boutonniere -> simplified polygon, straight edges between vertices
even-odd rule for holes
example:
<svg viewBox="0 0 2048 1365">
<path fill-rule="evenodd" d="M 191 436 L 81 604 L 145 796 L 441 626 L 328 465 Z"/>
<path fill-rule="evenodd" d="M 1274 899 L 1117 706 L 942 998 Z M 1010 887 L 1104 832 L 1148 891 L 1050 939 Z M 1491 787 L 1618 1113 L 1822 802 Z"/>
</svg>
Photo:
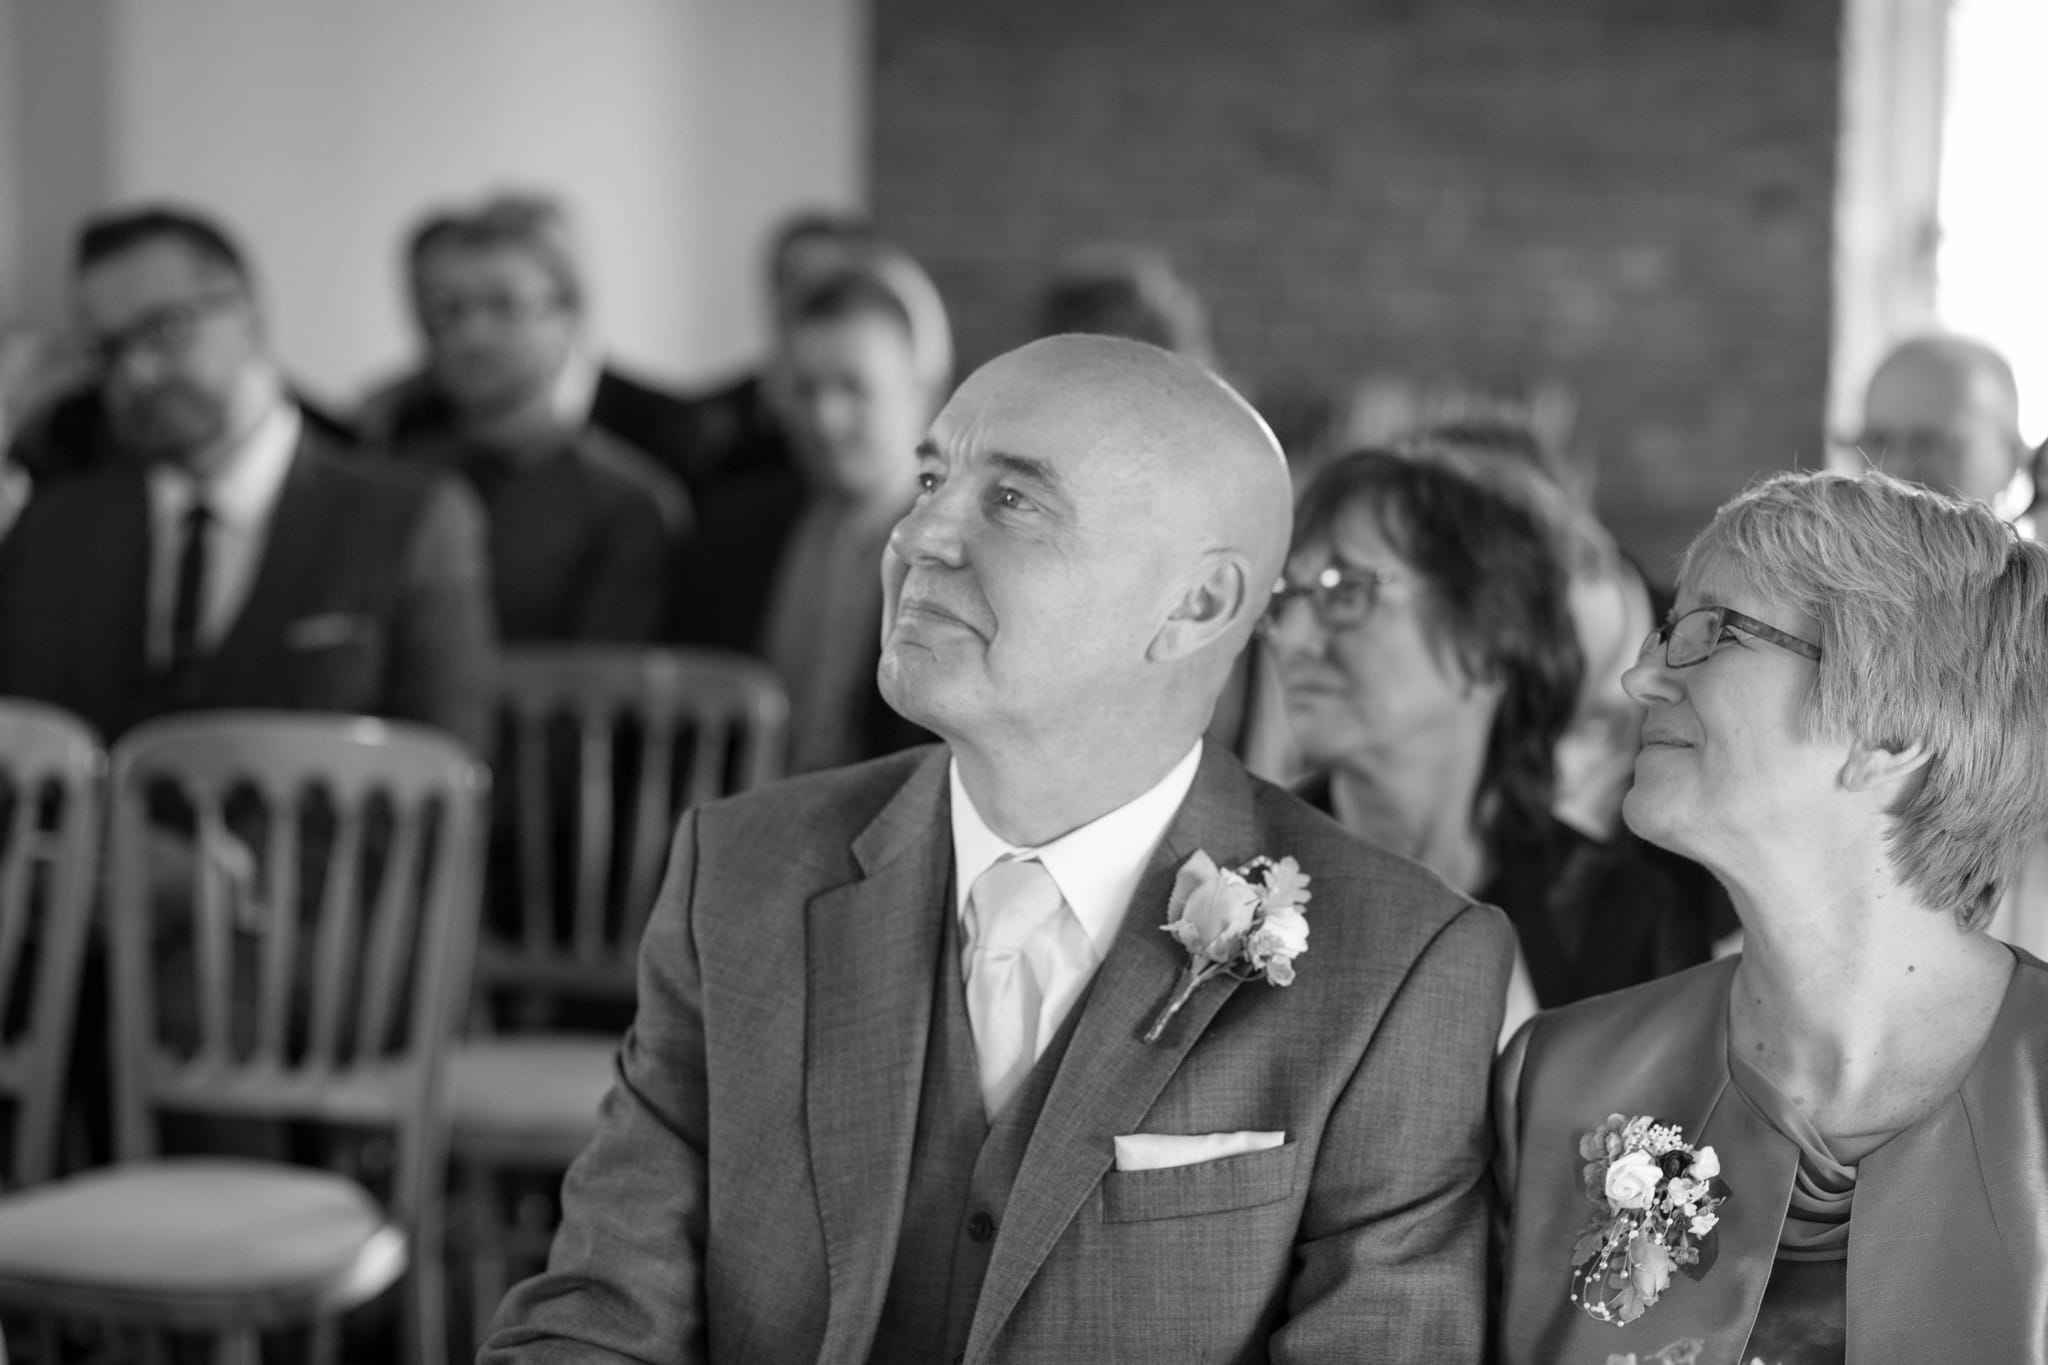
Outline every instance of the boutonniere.
<svg viewBox="0 0 2048 1365">
<path fill-rule="evenodd" d="M 1285 987 L 1294 980 L 1293 958 L 1306 951 L 1309 930 L 1303 907 L 1310 898 L 1309 878 L 1291 857 L 1275 860 L 1261 855 L 1235 870 L 1222 869 L 1204 852 L 1198 851 L 1179 869 L 1169 900 L 1167 922 L 1161 927 L 1186 949 L 1190 957 L 1173 994 L 1144 1037 L 1145 1043 L 1155 1043 L 1172 1017 L 1203 983 L 1222 973 L 1243 981 L 1262 976 L 1272 985 Z"/>
<path fill-rule="evenodd" d="M 1648 1116 L 1628 1118 L 1616 1113 L 1579 1141 L 1587 1197 L 1602 1211 L 1574 1245 L 1571 1299 L 1598 1321 L 1629 1324 L 1657 1302 L 1676 1270 L 1699 1280 L 1715 1260 L 1717 1210 L 1728 1196 L 1714 1148 L 1686 1145 L 1677 1126 L 1658 1125 Z"/>
</svg>

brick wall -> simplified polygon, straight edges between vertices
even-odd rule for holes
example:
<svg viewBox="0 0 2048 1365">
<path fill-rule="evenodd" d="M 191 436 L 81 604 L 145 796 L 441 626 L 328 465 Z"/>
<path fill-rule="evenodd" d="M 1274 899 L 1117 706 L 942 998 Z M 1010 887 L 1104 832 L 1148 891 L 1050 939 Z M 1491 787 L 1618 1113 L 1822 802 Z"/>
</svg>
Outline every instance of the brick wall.
<svg viewBox="0 0 2048 1365">
<path fill-rule="evenodd" d="M 1367 375 L 1518 396 L 1554 384 L 1576 399 L 1575 447 L 1599 463 L 1601 508 L 1627 544 L 1660 576 L 1713 506 L 1758 470 L 1818 462 L 1827 385 L 1840 4 L 1825 0 L 1047 0 L 1011 5 L 958 0 L 874 0 L 873 204 L 881 222 L 929 265 L 954 312 L 965 366 L 1024 337 L 1037 280 L 1069 248 L 1102 240 L 1158 243 L 1208 299 L 1224 366 L 1252 392 L 1349 387 Z"/>
</svg>

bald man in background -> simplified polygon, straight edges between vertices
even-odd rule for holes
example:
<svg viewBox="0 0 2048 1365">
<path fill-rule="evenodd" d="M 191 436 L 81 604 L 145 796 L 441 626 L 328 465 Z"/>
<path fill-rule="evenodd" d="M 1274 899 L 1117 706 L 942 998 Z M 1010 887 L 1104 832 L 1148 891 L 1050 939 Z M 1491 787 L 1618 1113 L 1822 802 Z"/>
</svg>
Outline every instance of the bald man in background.
<svg viewBox="0 0 2048 1365">
<path fill-rule="evenodd" d="M 1368 849 L 1200 739 L 1219 687 L 1267 604 L 1287 547 L 1290 494 L 1281 452 L 1248 405 L 1197 365 L 1139 342 L 1066 335 L 997 358 L 964 383 L 919 446 L 917 499 L 885 550 L 881 689 L 893 707 L 946 742 L 701 808 L 684 817 L 642 954 L 639 1006 L 595 1140 L 571 1171 L 549 1269 L 507 1297 L 485 1361 L 1480 1360 L 1486 1339 L 1487 1079 L 1513 943 L 1506 922 L 1411 863 Z M 1259 856 L 1294 858 L 1311 880 L 1310 938 L 1290 984 L 1210 979 L 1146 1042 L 1190 958 L 1163 926 L 1176 877 L 1200 854 L 1232 870 Z"/>
<path fill-rule="evenodd" d="M 2031 538 L 2039 538 L 2031 509 L 2035 497 L 2029 452 L 2019 432 L 2017 384 L 2011 367 L 2000 354 L 1982 342 L 1956 335 L 1930 334 L 1910 338 L 1893 347 L 1875 369 L 1866 392 L 1863 429 L 1851 442 L 1863 461 L 1885 473 L 1985 502 Z"/>
</svg>

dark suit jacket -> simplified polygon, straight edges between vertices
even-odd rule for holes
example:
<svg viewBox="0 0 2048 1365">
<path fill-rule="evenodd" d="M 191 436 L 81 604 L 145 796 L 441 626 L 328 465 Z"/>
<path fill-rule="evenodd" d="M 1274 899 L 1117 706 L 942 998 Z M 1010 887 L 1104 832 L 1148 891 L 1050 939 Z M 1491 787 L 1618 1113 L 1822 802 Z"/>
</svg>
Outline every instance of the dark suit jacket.
<svg viewBox="0 0 2048 1365">
<path fill-rule="evenodd" d="M 1705 1341 L 1698 1365 L 1739 1365 L 1772 1269 L 1799 1161 L 1797 1145 L 1770 1125 L 1731 1082 L 1727 1059 L 1727 1005 L 1738 959 L 1729 957 L 1669 978 L 1541 1014 L 1520 1032 L 1502 1059 L 1499 1078 L 1500 1172 L 1511 1215 L 1501 1359 L 1509 1365 L 1606 1360 L 1610 1354 L 1646 1356 L 1681 1338 Z M 2019 961 L 2002 1012 L 1962 1087 L 1929 1115 L 1866 1156 L 1858 1166 L 1847 1266 L 1847 1358 L 1859 1365 L 1978 1360 L 2035 1365 L 2048 1361 L 2048 967 L 2018 951 Z M 1597 1322 L 1568 1300 L 1573 1244 L 1599 1211 L 1585 1193 L 1578 1142 L 1614 1112 L 1681 1126 L 1687 1142 L 1714 1147 L 1729 1193 L 1717 1231 L 1718 1256 L 1699 1281 L 1676 1276 L 1658 1302 L 1626 1327 Z"/>
<path fill-rule="evenodd" d="M 489 738 L 493 647 L 480 515 L 470 494 L 455 483 L 343 457 L 309 427 L 278 497 L 250 595 L 222 642 L 183 685 L 174 689 L 154 676 L 146 660 L 145 629 L 151 531 L 145 477 L 139 469 L 120 469 L 64 482 L 35 494 L 0 551 L 0 692 L 33 697 L 76 711 L 110 739 L 158 713 L 207 708 L 270 708 L 363 713 L 439 725 L 484 752 Z"/>
<path fill-rule="evenodd" d="M 1082 1004 L 996 1233 L 965 1361 L 1404 1359 L 1436 1363 L 1478 1361 L 1485 1333 L 1487 1079 L 1512 953 L 1512 934 L 1498 912 L 1460 898 L 1422 868 L 1363 846 L 1211 745 Z M 864 1361 L 875 1334 L 902 1219 L 945 919 L 953 910 L 946 751 L 933 747 L 774 786 L 685 816 L 642 951 L 638 1012 L 594 1141 L 570 1171 L 549 1270 L 507 1297 L 482 1361 Z M 1311 878 L 1310 945 L 1289 988 L 1219 978 L 1201 987 L 1152 1046 L 1140 1038 L 1174 989 L 1187 955 L 1161 928 L 1175 871 L 1198 849 L 1231 867 L 1260 854 L 1295 856 Z M 1113 1171 L 1113 1136 L 1284 1130 L 1282 1147 L 1173 1170 Z"/>
<path fill-rule="evenodd" d="M 730 649 L 761 656 L 777 574 L 806 505 L 806 490 L 801 476 L 787 469 L 755 477 L 721 491 L 701 510 L 698 533 L 688 550 L 677 603 L 676 639 L 683 644 Z M 860 715 L 860 755 L 875 756 L 929 741 L 932 736 L 896 713 L 882 698 L 878 687 L 869 686 Z M 878 615 L 864 638 L 872 641 L 871 654 L 864 662 L 864 672 L 871 678 L 880 659 L 881 622 Z"/>
</svg>

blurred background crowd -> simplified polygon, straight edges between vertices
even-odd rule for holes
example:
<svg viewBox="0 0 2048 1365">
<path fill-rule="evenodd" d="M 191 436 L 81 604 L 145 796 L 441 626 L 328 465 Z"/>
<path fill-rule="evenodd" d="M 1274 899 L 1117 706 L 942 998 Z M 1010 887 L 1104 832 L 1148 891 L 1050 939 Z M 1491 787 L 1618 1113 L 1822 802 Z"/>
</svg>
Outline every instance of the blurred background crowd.
<svg viewBox="0 0 2048 1365">
<path fill-rule="evenodd" d="M 928 420 L 972 366 L 1031 337 L 1078 330 L 1136 337 L 1201 360 L 1242 389 L 1279 435 L 1301 498 L 1289 575 L 1210 732 L 1259 771 L 1511 914 L 1522 941 L 1510 1018 L 1702 961 L 1735 927 L 1712 880 L 1620 826 L 1640 718 L 1618 680 L 1666 609 L 1676 554 L 1721 500 L 1769 469 L 1870 465 L 1989 503 L 2027 536 L 2040 518 L 2048 363 L 2039 80 L 2048 22 L 2028 0 L 1512 4 L 1505 2 L 954 6 L 923 0 L 382 0 L 370 4 L 108 3 L 0 6 L 0 693 L 61 705 L 110 742 L 157 716 L 222 707 L 365 713 L 440 727 L 489 760 L 500 746 L 497 661 L 538 646 L 732 650 L 768 666 L 789 701 L 782 770 L 813 771 L 921 741 L 875 692 L 882 542 L 916 493 L 913 452 Z M 2048 941 L 2047 875 L 2031 869 L 1997 927 L 2040 951 Z"/>
</svg>

